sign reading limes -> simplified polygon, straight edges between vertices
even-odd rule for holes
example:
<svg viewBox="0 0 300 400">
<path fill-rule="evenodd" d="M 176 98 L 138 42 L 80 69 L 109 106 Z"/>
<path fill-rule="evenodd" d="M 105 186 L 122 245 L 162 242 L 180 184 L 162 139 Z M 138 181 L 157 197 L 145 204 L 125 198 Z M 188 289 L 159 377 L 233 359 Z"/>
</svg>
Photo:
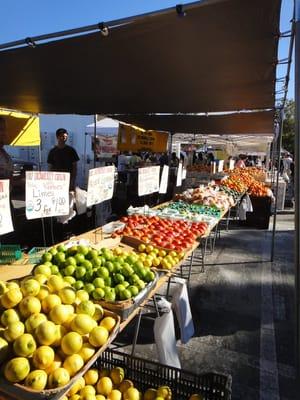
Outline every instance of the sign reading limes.
<svg viewBox="0 0 300 400">
<path fill-rule="evenodd" d="M 165 152 L 167 148 L 168 137 L 167 133 L 160 132 L 151 130 L 152 131 L 147 131 L 137 127 L 130 125 L 121 123 L 119 124 L 118 141 L 118 150 L 123 151 L 132 151 L 136 152 L 141 151 Z"/>
</svg>

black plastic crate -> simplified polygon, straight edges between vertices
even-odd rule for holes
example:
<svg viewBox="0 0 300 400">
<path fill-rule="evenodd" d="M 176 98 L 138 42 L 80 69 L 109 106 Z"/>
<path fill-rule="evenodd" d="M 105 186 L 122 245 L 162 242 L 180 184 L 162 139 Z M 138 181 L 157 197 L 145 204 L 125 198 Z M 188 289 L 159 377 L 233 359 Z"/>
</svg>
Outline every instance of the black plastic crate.
<svg viewBox="0 0 300 400">
<path fill-rule="evenodd" d="M 196 393 L 202 395 L 204 400 L 231 400 L 231 384 L 232 380 L 230 376 L 213 372 L 200 375 L 173 367 L 160 364 L 155 362 L 132 356 L 128 354 L 114 350 L 106 350 L 96 362 L 96 368 L 111 368 L 117 366 L 124 368 L 126 379 L 130 379 L 140 391 L 144 392 L 149 388 L 157 388 L 160 386 L 169 386 L 172 391 L 172 396 L 173 400 L 188 400 L 191 395 Z"/>
</svg>

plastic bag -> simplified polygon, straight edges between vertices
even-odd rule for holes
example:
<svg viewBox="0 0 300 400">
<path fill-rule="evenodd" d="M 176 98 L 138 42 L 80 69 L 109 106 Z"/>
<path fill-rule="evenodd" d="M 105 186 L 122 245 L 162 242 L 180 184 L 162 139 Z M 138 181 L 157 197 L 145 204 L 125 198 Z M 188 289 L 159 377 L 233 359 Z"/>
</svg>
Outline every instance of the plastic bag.
<svg viewBox="0 0 300 400">
<path fill-rule="evenodd" d="M 172 305 L 175 310 L 176 316 L 179 324 L 181 335 L 181 341 L 184 345 L 192 338 L 195 332 L 190 305 L 186 283 L 185 279 L 175 278 L 172 284 L 175 282 L 176 286 L 172 292 Z"/>
<path fill-rule="evenodd" d="M 161 316 L 155 319 L 154 328 L 154 336 L 160 363 L 165 365 L 169 365 L 174 367 L 181 368 L 181 366 L 176 345 L 176 341 L 174 325 L 174 320 L 173 313 L 171 308 L 171 304 L 164 299 L 162 299 L 164 302 L 164 307 L 170 311 L 165 313 Z"/>
<path fill-rule="evenodd" d="M 75 200 L 76 208 L 78 215 L 80 215 L 86 213 L 87 209 L 87 191 L 80 189 L 82 188 L 76 187 L 75 190 Z"/>
</svg>

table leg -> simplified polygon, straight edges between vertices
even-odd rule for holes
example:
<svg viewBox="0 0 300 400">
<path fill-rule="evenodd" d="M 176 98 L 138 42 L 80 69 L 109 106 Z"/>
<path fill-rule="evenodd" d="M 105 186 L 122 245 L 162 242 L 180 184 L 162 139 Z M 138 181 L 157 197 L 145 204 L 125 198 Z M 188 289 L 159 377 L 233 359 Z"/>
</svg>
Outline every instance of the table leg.
<svg viewBox="0 0 300 400">
<path fill-rule="evenodd" d="M 135 349 L 137 342 L 140 326 L 142 313 L 142 309 L 140 309 L 138 315 L 138 317 L 134 333 L 134 337 L 133 339 L 131 355 L 133 356 L 135 352 Z"/>
</svg>

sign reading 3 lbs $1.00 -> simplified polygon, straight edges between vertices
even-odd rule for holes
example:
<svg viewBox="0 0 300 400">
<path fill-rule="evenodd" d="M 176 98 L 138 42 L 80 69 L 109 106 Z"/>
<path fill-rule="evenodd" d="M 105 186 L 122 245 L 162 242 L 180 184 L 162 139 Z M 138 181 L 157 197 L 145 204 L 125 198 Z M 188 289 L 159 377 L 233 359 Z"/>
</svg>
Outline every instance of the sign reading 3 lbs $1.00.
<svg viewBox="0 0 300 400">
<path fill-rule="evenodd" d="M 32 219 L 56 216 L 67 215 L 69 212 L 69 188 L 70 174 L 65 172 L 31 171 L 26 171 L 26 215 L 27 219 Z"/>
</svg>

